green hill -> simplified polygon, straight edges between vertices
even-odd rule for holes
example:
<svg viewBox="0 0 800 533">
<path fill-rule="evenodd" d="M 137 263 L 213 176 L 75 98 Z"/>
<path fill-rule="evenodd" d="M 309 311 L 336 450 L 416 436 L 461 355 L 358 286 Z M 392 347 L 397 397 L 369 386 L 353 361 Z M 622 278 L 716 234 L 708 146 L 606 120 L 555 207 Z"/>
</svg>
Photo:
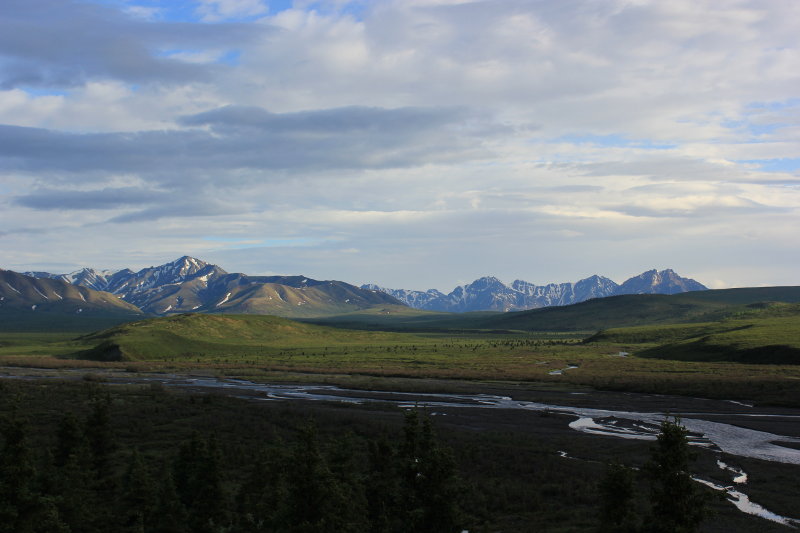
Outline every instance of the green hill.
<svg viewBox="0 0 800 533">
<path fill-rule="evenodd" d="M 577 304 L 515 312 L 443 313 L 408 309 L 404 311 L 390 306 L 383 306 L 344 315 L 307 320 L 314 323 L 356 329 L 378 329 L 400 331 L 536 331 L 544 332 L 573 331 L 591 332 L 611 328 L 644 325 L 716 321 L 753 312 L 752 305 L 769 302 L 800 303 L 800 286 L 696 291 L 672 295 L 624 295 L 593 299 Z"/>
<path fill-rule="evenodd" d="M 691 361 L 726 361 L 747 363 L 800 364 L 800 304 L 754 304 L 721 321 L 700 323 L 633 327 L 605 330 L 589 338 L 586 342 L 607 342 L 635 346 L 637 356 L 654 358 Z"/>
<path fill-rule="evenodd" d="M 83 313 L 65 313 L 24 309 L 0 309 L 0 334 L 24 332 L 28 333 L 41 332 L 46 333 L 61 332 L 59 333 L 70 332 L 75 334 L 88 333 L 113 327 L 117 325 L 143 319 L 143 314 L 103 311 L 91 311 Z"/>
<path fill-rule="evenodd" d="M 162 360 L 228 356 L 248 356 L 272 353 L 283 348 L 295 350 L 305 347 L 314 348 L 345 346 L 372 342 L 379 343 L 409 340 L 408 335 L 379 332 L 352 331 L 307 324 L 269 315 L 231 315 L 183 314 L 169 317 L 157 318 L 125 324 L 97 333 L 81 337 L 80 341 L 95 347 L 75 355 L 82 358 L 110 361 L 115 360 Z"/>
<path fill-rule="evenodd" d="M 447 332 L 480 329 L 480 320 L 500 314 L 496 312 L 480 312 L 458 313 L 431 311 L 416 309 L 402 305 L 380 305 L 348 313 L 333 316 L 302 319 L 297 319 L 304 322 L 340 328 L 363 330 L 370 330 L 416 332 Z"/>
<path fill-rule="evenodd" d="M 492 316 L 480 321 L 481 327 L 537 331 L 595 331 L 608 328 L 655 324 L 714 321 L 748 311 L 747 305 L 764 302 L 800 303 L 800 287 L 768 287 L 699 291 L 670 295 L 626 295 L 595 299 L 569 306 L 546 308 Z"/>
</svg>

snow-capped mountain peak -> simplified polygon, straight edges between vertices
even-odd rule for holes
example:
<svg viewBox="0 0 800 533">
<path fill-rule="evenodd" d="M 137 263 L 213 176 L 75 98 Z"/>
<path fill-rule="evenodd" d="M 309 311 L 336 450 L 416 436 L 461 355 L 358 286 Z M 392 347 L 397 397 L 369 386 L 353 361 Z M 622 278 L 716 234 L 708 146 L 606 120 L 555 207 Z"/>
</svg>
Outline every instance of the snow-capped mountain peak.
<svg viewBox="0 0 800 533">
<path fill-rule="evenodd" d="M 160 277 L 167 276 L 175 278 L 186 278 L 196 273 L 209 265 L 209 264 L 201 260 L 188 256 L 183 256 L 173 261 L 160 266 L 156 271 L 156 276 Z"/>
<path fill-rule="evenodd" d="M 606 277 L 594 275 L 575 282 L 540 285 L 517 279 L 509 285 L 494 277 L 489 276 L 480 278 L 471 283 L 458 286 L 446 295 L 433 289 L 425 292 L 383 288 L 376 285 L 365 285 L 361 287 L 385 292 L 411 307 L 429 310 L 457 312 L 487 310 L 501 311 L 520 310 L 573 304 L 594 298 L 623 294 L 650 293 L 666 294 L 707 289 L 703 285 L 693 280 L 680 277 L 671 268 L 662 271 L 652 270 L 630 279 L 621 285 Z"/>
<path fill-rule="evenodd" d="M 35 277 L 60 279 L 73 285 L 90 286 L 109 292 L 149 313 L 160 314 L 188 312 L 214 312 L 234 309 L 240 312 L 266 312 L 288 316 L 298 314 L 297 306 L 304 307 L 300 314 L 329 313 L 335 311 L 345 311 L 376 304 L 399 304 L 381 291 L 363 291 L 346 283 L 331 281 L 322 282 L 301 276 L 248 276 L 244 274 L 230 274 L 217 266 L 189 256 L 183 256 L 173 261 L 134 272 L 128 269 L 117 271 L 98 271 L 91 269 L 83 269 L 70 274 L 56 275 L 40 272 Z M 286 306 L 291 306 L 293 310 L 287 311 Z"/>
<path fill-rule="evenodd" d="M 692 279 L 681 277 L 671 269 L 667 269 L 660 271 L 653 269 L 631 278 L 626 281 L 619 287 L 618 294 L 673 294 L 690 291 L 707 289 L 706 287 Z"/>
</svg>

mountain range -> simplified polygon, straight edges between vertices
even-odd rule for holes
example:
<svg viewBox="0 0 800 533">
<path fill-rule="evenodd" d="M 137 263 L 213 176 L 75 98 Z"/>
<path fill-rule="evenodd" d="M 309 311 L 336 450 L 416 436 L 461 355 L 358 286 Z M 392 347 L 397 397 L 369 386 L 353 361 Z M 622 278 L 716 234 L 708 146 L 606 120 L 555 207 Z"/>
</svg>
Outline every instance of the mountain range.
<svg viewBox="0 0 800 533">
<path fill-rule="evenodd" d="M 397 300 L 385 293 L 366 290 L 340 281 L 320 281 L 301 276 L 250 276 L 238 273 L 229 273 L 217 266 L 186 255 L 163 265 L 145 268 L 136 272 L 129 269 L 114 271 L 86 268 L 67 274 L 53 274 L 45 272 L 27 272 L 23 275 L 39 279 L 48 279 L 112 294 L 147 313 L 158 315 L 190 312 L 211 313 L 221 312 L 277 315 L 289 317 L 316 316 L 345 313 L 377 305 L 400 304 Z"/>
<path fill-rule="evenodd" d="M 517 279 L 509 285 L 494 277 L 482 277 L 469 284 L 458 286 L 447 295 L 435 289 L 425 291 L 417 291 L 401 289 L 389 289 L 372 284 L 362 285 L 363 289 L 385 293 L 411 307 L 424 310 L 450 312 L 489 311 L 513 311 L 574 304 L 593 298 L 630 294 L 671 294 L 708 289 L 704 285 L 694 280 L 680 276 L 670 269 L 660 271 L 651 270 L 629 279 L 620 285 L 606 277 L 596 275 L 574 282 L 540 285 Z"/>
<path fill-rule="evenodd" d="M 0 305 L 13 301 L 33 309 L 52 309 L 60 294 L 69 301 L 74 292 L 65 287 L 80 288 L 70 309 L 83 309 L 77 304 L 86 301 L 102 302 L 106 305 L 122 305 L 127 312 L 142 312 L 154 315 L 165 315 L 186 312 L 268 314 L 289 317 L 314 317 L 344 314 L 375 306 L 403 304 L 416 309 L 455 312 L 478 311 L 509 311 L 568 305 L 589 299 L 622 294 L 667 294 L 706 289 L 701 283 L 679 276 L 672 270 L 648 271 L 619 285 L 608 278 L 596 275 L 573 283 L 548 284 L 541 287 L 519 279 L 508 285 L 493 277 L 484 277 L 456 288 L 447 295 L 437 290 L 417 291 L 388 289 L 372 285 L 355 286 L 341 281 L 320 281 L 302 276 L 251 276 L 239 273 L 229 273 L 218 266 L 184 255 L 172 262 L 139 270 L 100 270 L 86 268 L 67 274 L 54 274 L 46 272 L 26 272 L 22 274 L 2 271 L 5 276 L 17 276 L 0 289 Z M 19 299 L 23 287 L 28 298 Z M 64 302 L 55 307 L 67 307 Z"/>
<path fill-rule="evenodd" d="M 54 313 L 80 315 L 143 315 L 142 311 L 136 306 L 119 299 L 115 295 L 98 291 L 76 284 L 72 284 L 59 279 L 38 278 L 0 269 L 0 310 L 6 318 L 8 313 L 17 314 L 24 312 Z"/>
</svg>

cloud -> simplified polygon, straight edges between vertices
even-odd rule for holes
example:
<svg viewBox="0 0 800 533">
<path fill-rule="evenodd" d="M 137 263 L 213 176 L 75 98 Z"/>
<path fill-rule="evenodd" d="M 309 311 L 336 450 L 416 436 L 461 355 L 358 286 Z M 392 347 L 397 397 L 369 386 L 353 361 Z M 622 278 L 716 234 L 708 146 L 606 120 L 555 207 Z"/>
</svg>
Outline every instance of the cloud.
<svg viewBox="0 0 800 533">
<path fill-rule="evenodd" d="M 160 205 L 141 210 L 118 215 L 108 220 L 108 222 L 119 224 L 142 222 L 148 223 L 165 218 L 180 218 L 217 217 L 225 215 L 236 215 L 241 213 L 241 207 L 232 203 L 208 198 L 199 198 L 197 199 L 183 199 L 167 202 L 160 202 Z"/>
<path fill-rule="evenodd" d="M 32 172 L 45 171 L 75 173 L 139 173 L 156 181 L 172 183 L 190 180 L 187 173 L 237 169 L 303 171 L 404 167 L 485 158 L 489 153 L 476 133 L 470 132 L 467 123 L 472 117 L 462 109 L 424 108 L 385 109 L 356 107 L 282 114 L 273 114 L 259 108 L 229 107 L 179 119 L 184 126 L 210 126 L 183 130 L 119 133 L 81 134 L 13 126 L 0 126 L 0 162 L 4 168 Z"/>
<path fill-rule="evenodd" d="M 0 196 L 4 212 L 4 256 L 14 264 L 46 263 L 45 254 L 64 256 L 63 261 L 107 266 L 100 253 L 112 253 L 121 266 L 144 266 L 185 253 L 210 254 L 230 270 L 295 272 L 396 286 L 453 288 L 448 280 L 490 274 L 539 282 L 562 281 L 599 273 L 622 279 L 652 267 L 698 272 L 729 286 L 760 270 L 774 282 L 796 283 L 800 191 L 795 158 L 800 144 L 800 57 L 796 35 L 800 6 L 797 2 L 701 1 L 387 0 L 381 2 L 216 0 L 175 4 L 130 0 L 123 3 L 68 0 L 5 0 L 0 28 Z M 212 233 L 231 242 L 289 242 L 301 235 L 314 244 L 301 247 L 252 247 L 227 257 L 225 245 L 201 237 Z"/>
<path fill-rule="evenodd" d="M 67 190 L 38 190 L 32 193 L 16 197 L 13 201 L 18 205 L 41 210 L 72 209 L 82 210 L 87 209 L 107 209 L 130 205 L 138 205 L 144 203 L 162 202 L 167 200 L 165 191 L 145 190 L 133 187 L 119 187 L 117 188 L 106 188 L 98 190 L 81 191 Z"/>
<path fill-rule="evenodd" d="M 180 84 L 189 81 L 210 81 L 215 72 L 225 68 L 220 64 L 202 65 L 164 57 L 163 50 L 234 49 L 246 43 L 255 35 L 254 28 L 238 24 L 202 25 L 144 20 L 106 6 L 72 0 L 4 0 L 4 15 L 0 20 L 0 88 L 8 90 L 17 87 L 70 87 L 81 86 L 92 80 L 113 79 L 134 83 Z M 266 28 L 259 28 L 257 33 L 263 33 Z"/>
</svg>

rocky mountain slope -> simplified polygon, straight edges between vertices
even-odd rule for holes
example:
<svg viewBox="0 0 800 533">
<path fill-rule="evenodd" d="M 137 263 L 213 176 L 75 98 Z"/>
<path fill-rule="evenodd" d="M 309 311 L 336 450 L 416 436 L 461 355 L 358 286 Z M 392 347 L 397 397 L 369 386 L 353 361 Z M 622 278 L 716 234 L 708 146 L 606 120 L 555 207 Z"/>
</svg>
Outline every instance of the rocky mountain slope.
<svg viewBox="0 0 800 533">
<path fill-rule="evenodd" d="M 229 273 L 217 266 L 188 256 L 184 256 L 164 265 L 149 267 L 136 272 L 128 269 L 117 271 L 100 271 L 88 268 L 68 274 L 53 274 L 41 272 L 28 273 L 38 278 L 49 279 L 109 292 L 149 313 L 160 315 L 189 312 L 219 312 L 269 314 L 291 317 L 317 316 L 350 312 L 375 305 L 398 304 L 396 299 L 382 292 L 369 291 L 340 281 L 320 281 L 300 276 L 249 276 L 237 273 Z"/>
<path fill-rule="evenodd" d="M 573 304 L 595 298 L 626 294 L 672 294 L 707 289 L 695 280 L 681 277 L 672 270 L 668 269 L 663 271 L 650 270 L 628 280 L 621 285 L 606 277 L 595 275 L 573 283 L 553 283 L 539 286 L 519 279 L 508 285 L 494 277 L 484 277 L 466 285 L 458 286 L 447 295 L 437 290 L 415 291 L 400 289 L 389 289 L 374 285 L 362 285 L 362 288 L 388 294 L 413 308 L 435 311 L 457 312 L 478 311 L 515 311 Z"/>
<path fill-rule="evenodd" d="M 86 287 L 72 284 L 59 279 L 46 278 L 42 279 L 5 270 L 0 270 L 0 312 L 27 312 L 73 314 L 119 314 L 142 315 L 141 310 L 111 294 Z"/>
<path fill-rule="evenodd" d="M 707 287 L 696 281 L 688 278 L 681 277 L 672 270 L 668 269 L 662 271 L 650 270 L 627 280 L 620 286 L 615 294 L 673 294 L 701 290 L 707 290 Z"/>
<path fill-rule="evenodd" d="M 374 285 L 364 285 L 360 288 L 340 281 L 320 281 L 300 276 L 250 276 L 238 273 L 229 273 L 218 266 L 184 255 L 172 262 L 135 271 L 128 269 L 116 271 L 86 268 L 67 274 L 54 274 L 43 272 L 28 272 L 24 275 L 43 284 L 55 283 L 109 293 L 147 313 L 162 315 L 187 312 L 272 314 L 289 317 L 311 317 L 347 313 L 379 305 L 403 304 L 417 309 L 454 312 L 481 311 L 512 311 L 573 304 L 593 298 L 625 294 L 669 294 L 706 289 L 703 285 L 693 280 L 681 277 L 671 270 L 652 270 L 630 279 L 620 285 L 605 277 L 595 275 L 574 283 L 553 283 L 541 286 L 521 280 L 506 284 L 494 277 L 484 277 L 456 288 L 447 295 L 437 290 L 417 291 L 384 288 Z M 46 301 L 32 302 L 27 305 L 44 305 Z"/>
</svg>

